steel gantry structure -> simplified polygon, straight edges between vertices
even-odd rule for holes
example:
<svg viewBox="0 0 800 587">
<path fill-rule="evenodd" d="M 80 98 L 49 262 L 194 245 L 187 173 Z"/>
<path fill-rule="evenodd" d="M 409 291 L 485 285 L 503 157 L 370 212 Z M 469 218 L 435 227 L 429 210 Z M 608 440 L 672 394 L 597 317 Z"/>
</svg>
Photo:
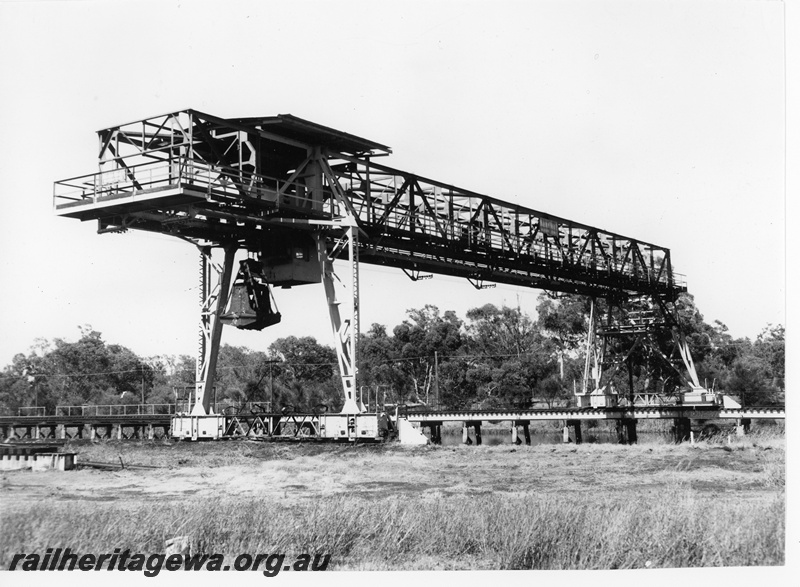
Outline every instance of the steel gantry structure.
<svg viewBox="0 0 800 587">
<path fill-rule="evenodd" d="M 620 307 L 628 298 L 648 299 L 664 324 L 674 328 L 674 303 L 687 286 L 673 271 L 669 249 L 392 168 L 378 161 L 392 153 L 387 146 L 289 115 L 254 118 L 222 118 L 189 109 L 99 130 L 99 171 L 54 183 L 54 205 L 57 216 L 97 221 L 98 233 L 143 230 L 177 237 L 196 245 L 201 253 L 201 319 L 196 395 L 191 436 L 216 435 L 225 424 L 211 414 L 211 392 L 223 324 L 259 329 L 281 319 L 271 303 L 270 286 L 288 287 L 323 282 L 328 304 L 344 393 L 343 414 L 356 415 L 363 412 L 356 385 L 356 348 L 359 331 L 359 263 L 399 267 L 415 280 L 430 272 L 466 278 L 476 287 L 492 282 L 598 297 Z M 601 388 L 601 376 L 587 358 L 587 379 L 594 390 Z M 234 254 L 244 249 L 249 257 L 234 280 Z M 346 261 L 347 271 L 335 273 L 335 260 Z M 605 345 L 591 344 L 596 360 Z M 221 263 L 211 257 L 214 250 L 223 251 Z M 348 433 L 336 432 L 349 437 L 357 426 L 351 422 Z"/>
</svg>

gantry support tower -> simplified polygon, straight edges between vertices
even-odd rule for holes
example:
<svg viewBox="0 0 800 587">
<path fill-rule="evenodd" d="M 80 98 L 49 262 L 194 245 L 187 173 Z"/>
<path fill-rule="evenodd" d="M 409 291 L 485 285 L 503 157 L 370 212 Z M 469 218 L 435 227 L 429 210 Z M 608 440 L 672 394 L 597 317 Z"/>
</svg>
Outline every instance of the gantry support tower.
<svg viewBox="0 0 800 587">
<path fill-rule="evenodd" d="M 242 250 L 261 264 L 268 283 L 284 287 L 323 282 L 328 303 L 344 390 L 344 411 L 354 413 L 363 409 L 356 396 L 356 347 L 358 335 L 358 269 L 360 262 L 401 268 L 413 277 L 425 272 L 468 278 L 472 283 L 495 282 L 591 296 L 620 303 L 632 296 L 647 296 L 661 305 L 673 304 L 686 285 L 673 273 L 669 249 L 385 166 L 376 160 L 391 154 L 389 147 L 289 115 L 226 119 L 187 109 L 99 131 L 99 172 L 55 183 L 54 198 L 56 215 L 98 222 L 98 233 L 141 230 L 176 236 L 199 247 L 203 259 L 202 348 L 198 362 L 196 414 L 208 413 L 215 363 L 236 250 Z M 347 270 L 337 277 L 333 260 L 346 261 Z M 213 249 L 224 250 L 222 266 L 211 260 Z"/>
</svg>

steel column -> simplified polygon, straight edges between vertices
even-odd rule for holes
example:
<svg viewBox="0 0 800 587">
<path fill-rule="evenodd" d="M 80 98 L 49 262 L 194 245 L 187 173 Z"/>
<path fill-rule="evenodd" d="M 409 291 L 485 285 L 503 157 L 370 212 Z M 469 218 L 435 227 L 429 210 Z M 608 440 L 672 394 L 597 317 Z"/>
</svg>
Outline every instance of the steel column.
<svg viewBox="0 0 800 587">
<path fill-rule="evenodd" d="M 223 325 L 220 317 L 224 310 L 229 292 L 235 254 L 237 249 L 236 245 L 225 246 L 224 262 L 221 269 L 211 261 L 211 248 L 201 248 L 201 262 L 203 266 L 201 274 L 201 288 L 202 302 L 200 326 L 201 345 L 198 359 L 195 403 L 192 409 L 192 415 L 205 415 L 210 413 L 216 366 Z M 215 286 L 211 287 L 210 278 L 212 272 L 218 272 L 219 278 Z"/>
</svg>

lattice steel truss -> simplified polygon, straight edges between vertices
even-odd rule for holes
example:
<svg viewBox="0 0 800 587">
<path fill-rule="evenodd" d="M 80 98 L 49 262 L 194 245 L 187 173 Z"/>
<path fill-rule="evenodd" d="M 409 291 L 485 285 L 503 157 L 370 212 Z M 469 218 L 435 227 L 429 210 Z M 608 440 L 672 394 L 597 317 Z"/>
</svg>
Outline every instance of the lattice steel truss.
<svg viewBox="0 0 800 587">
<path fill-rule="evenodd" d="M 330 305 L 332 258 L 349 261 L 351 317 L 331 320 L 338 338 L 349 332 L 338 346 L 346 397 L 355 399 L 355 344 L 358 334 L 358 263 L 368 263 L 398 267 L 417 279 L 424 272 L 460 276 L 481 287 L 488 281 L 598 297 L 620 303 L 631 296 L 647 295 L 661 303 L 673 303 L 686 288 L 681 278 L 673 273 L 670 252 L 666 248 L 565 219 L 383 165 L 375 160 L 392 152 L 384 145 L 291 116 L 224 119 L 190 109 L 99 131 L 99 172 L 55 183 L 54 202 L 56 215 L 98 221 L 98 231 L 146 230 L 180 237 L 202 248 L 243 249 L 266 258 L 300 232 L 319 243 L 319 262 Z"/>
</svg>

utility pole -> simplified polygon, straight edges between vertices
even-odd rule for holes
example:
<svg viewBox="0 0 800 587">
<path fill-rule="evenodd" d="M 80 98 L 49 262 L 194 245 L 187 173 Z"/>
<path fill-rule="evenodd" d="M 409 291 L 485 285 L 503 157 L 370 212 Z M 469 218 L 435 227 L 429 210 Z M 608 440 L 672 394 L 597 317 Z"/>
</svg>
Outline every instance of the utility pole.
<svg viewBox="0 0 800 587">
<path fill-rule="evenodd" d="M 439 385 L 438 362 L 438 351 L 434 351 L 435 357 L 435 362 L 434 366 L 435 368 L 434 373 L 435 377 L 436 403 L 438 409 L 440 405 L 440 390 Z"/>
<path fill-rule="evenodd" d="M 274 405 L 274 388 L 273 369 L 273 365 L 282 361 L 275 359 L 270 359 L 264 362 L 269 365 L 269 411 L 273 413 Z"/>
</svg>

